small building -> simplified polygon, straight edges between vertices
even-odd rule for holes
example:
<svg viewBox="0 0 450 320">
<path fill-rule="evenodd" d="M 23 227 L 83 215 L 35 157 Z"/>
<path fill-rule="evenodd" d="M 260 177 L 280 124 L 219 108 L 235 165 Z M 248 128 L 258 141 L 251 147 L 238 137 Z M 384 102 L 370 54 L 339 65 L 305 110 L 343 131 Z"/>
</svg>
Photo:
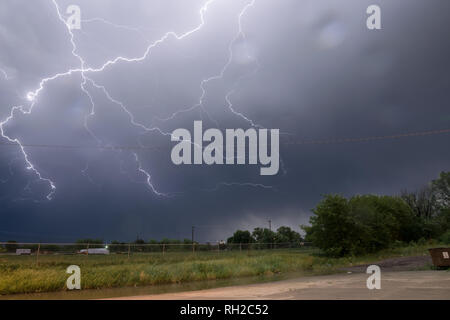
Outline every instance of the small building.
<svg viewBox="0 0 450 320">
<path fill-rule="evenodd" d="M 31 255 L 31 249 L 16 249 L 16 255 Z"/>
</svg>

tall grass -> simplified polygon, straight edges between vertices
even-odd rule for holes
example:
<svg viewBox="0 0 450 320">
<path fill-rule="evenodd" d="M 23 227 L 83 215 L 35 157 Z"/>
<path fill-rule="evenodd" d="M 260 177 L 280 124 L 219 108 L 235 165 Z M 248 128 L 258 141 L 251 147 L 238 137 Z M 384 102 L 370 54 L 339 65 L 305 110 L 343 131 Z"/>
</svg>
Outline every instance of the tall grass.
<svg viewBox="0 0 450 320">
<path fill-rule="evenodd" d="M 244 252 L 222 252 L 172 253 L 163 255 L 159 253 L 134 254 L 129 258 L 125 255 L 113 254 L 108 256 L 50 255 L 41 255 L 37 264 L 35 256 L 0 256 L 0 294 L 45 292 L 66 290 L 66 281 L 69 275 L 65 272 L 68 265 L 78 265 L 81 269 L 81 284 L 83 289 L 105 288 L 129 286 L 140 286 L 188 282 L 192 281 L 222 279 L 295 272 L 307 275 L 316 274 L 326 274 L 338 272 L 340 268 L 361 263 L 367 263 L 391 256 L 423 254 L 427 247 L 409 247 L 393 249 L 362 257 L 330 258 L 323 256 L 316 250 L 300 250 L 296 249 L 276 250 L 267 250 Z"/>
</svg>

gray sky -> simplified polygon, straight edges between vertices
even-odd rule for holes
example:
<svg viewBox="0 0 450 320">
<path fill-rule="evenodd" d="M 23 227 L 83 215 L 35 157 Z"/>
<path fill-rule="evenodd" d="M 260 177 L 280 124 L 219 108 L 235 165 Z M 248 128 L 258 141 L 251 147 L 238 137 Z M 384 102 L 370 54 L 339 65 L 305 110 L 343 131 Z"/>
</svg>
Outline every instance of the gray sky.
<svg viewBox="0 0 450 320">
<path fill-rule="evenodd" d="M 449 133 L 363 142 L 320 144 L 290 144 L 285 142 L 372 137 L 450 128 L 450 84 L 448 80 L 450 48 L 449 2 L 444 0 L 376 0 L 382 11 L 382 30 L 371 31 L 366 28 L 366 8 L 375 1 L 357 0 L 336 1 L 332 0 L 211 0 L 201 22 L 200 10 L 207 0 L 75 1 L 56 1 L 62 15 L 71 3 L 81 6 L 82 30 L 73 30 L 73 41 L 52 0 L 1 0 L 0 5 L 0 119 L 5 136 L 19 140 L 25 147 L 26 158 L 18 145 L 0 145 L 0 240 L 69 241 L 83 237 L 98 237 L 107 240 L 133 240 L 138 235 L 145 239 L 166 237 L 189 238 L 192 224 L 196 226 L 199 241 L 225 240 L 236 228 L 250 229 L 267 225 L 270 218 L 274 227 L 289 225 L 299 231 L 299 225 L 307 223 L 311 210 L 325 193 L 341 193 L 348 196 L 359 193 L 394 194 L 405 188 L 416 189 L 450 168 Z M 169 158 L 174 144 L 167 135 L 159 134 L 179 128 L 192 129 L 194 120 L 203 120 L 204 128 L 250 128 L 249 120 L 263 127 L 280 129 L 282 168 L 277 176 L 259 176 L 259 166 L 175 166 Z M 84 73 L 77 72 L 83 59 L 85 68 L 97 69 L 118 57 L 136 58 L 140 61 L 118 61 L 102 69 Z M 98 146 L 143 146 L 137 149 L 105 150 Z M 38 92 L 33 101 L 27 100 L 27 92 Z M 172 31 L 180 37 L 164 36 Z M 9 141 L 0 137 L 1 144 Z"/>
</svg>

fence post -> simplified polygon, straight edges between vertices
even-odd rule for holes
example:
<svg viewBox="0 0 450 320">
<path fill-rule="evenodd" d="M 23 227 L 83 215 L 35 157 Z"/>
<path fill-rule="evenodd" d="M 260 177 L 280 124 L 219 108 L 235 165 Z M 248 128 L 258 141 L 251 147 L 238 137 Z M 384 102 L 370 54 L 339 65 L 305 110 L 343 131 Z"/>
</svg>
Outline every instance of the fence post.
<svg viewBox="0 0 450 320">
<path fill-rule="evenodd" d="M 163 244 L 163 248 L 162 251 L 164 257 L 165 254 L 165 244 Z"/>
<path fill-rule="evenodd" d="M 40 248 L 40 244 L 39 242 L 38 247 L 36 259 L 37 264 L 39 267 L 39 258 Z"/>
<path fill-rule="evenodd" d="M 195 253 L 195 242 L 193 242 L 192 245 L 193 253 Z"/>
<path fill-rule="evenodd" d="M 130 257 L 130 242 L 128 245 L 128 260 Z"/>
</svg>

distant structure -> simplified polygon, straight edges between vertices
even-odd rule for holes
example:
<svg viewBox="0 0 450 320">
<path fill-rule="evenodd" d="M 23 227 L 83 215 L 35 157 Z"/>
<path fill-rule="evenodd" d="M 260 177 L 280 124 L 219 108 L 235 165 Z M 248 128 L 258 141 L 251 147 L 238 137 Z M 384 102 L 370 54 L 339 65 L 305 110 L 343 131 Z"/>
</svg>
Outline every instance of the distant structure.
<svg viewBox="0 0 450 320">
<path fill-rule="evenodd" d="M 81 254 L 98 255 L 109 255 L 110 253 L 110 251 L 108 249 L 104 248 L 93 248 L 89 249 L 83 249 L 78 252 Z"/>
<path fill-rule="evenodd" d="M 31 249 L 16 249 L 16 255 L 31 255 Z"/>
</svg>

